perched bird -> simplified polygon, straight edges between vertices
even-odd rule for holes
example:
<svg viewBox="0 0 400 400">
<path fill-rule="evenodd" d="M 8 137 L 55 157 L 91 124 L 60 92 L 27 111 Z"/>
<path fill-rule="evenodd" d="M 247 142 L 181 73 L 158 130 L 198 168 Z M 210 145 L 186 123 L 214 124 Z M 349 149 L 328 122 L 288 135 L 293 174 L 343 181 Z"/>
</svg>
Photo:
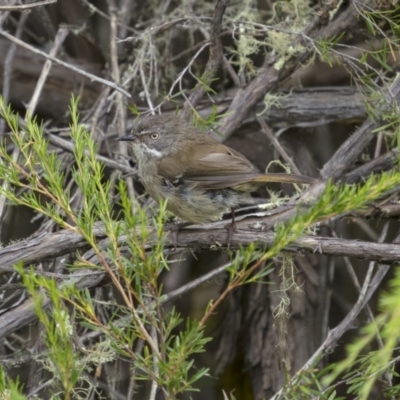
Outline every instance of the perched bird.
<svg viewBox="0 0 400 400">
<path fill-rule="evenodd" d="M 204 132 L 194 127 L 177 116 L 171 115 L 156 115 L 138 118 L 130 134 L 116 139 L 131 142 L 134 156 L 137 161 L 139 176 L 148 194 L 155 200 L 167 199 L 167 209 L 180 218 L 189 223 L 201 223 L 220 219 L 222 214 L 238 207 L 245 196 L 256 190 L 259 185 L 271 182 L 279 182 L 303 184 L 313 183 L 315 179 L 305 176 L 282 173 L 261 173 L 248 159 L 238 152 L 220 143 Z"/>
</svg>

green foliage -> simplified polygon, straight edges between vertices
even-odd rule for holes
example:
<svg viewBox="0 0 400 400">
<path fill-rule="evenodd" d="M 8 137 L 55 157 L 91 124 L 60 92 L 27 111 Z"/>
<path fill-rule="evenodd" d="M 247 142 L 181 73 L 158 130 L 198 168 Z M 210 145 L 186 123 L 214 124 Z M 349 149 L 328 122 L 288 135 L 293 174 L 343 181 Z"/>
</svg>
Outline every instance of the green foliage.
<svg viewBox="0 0 400 400">
<path fill-rule="evenodd" d="M 111 197 L 111 183 L 104 178 L 103 166 L 96 158 L 96 145 L 84 127 L 79 124 L 77 99 L 71 101 L 70 136 L 75 145 L 72 170 L 67 170 L 47 141 L 42 126 L 29 116 L 21 127 L 17 116 L 0 99 L 0 113 L 11 130 L 11 138 L 18 152 L 11 155 L 4 140 L 0 146 L 0 193 L 9 203 L 30 207 L 57 226 L 82 236 L 95 257 L 87 258 L 79 253 L 71 255 L 68 279 L 48 278 L 33 268 L 15 267 L 33 301 L 35 312 L 43 328 L 43 337 L 46 348 L 36 359 L 51 375 L 53 398 L 87 398 L 88 391 L 96 388 L 89 377 L 95 368 L 122 358 L 136 371 L 136 378 L 149 381 L 171 399 L 181 396 L 183 392 L 196 390 L 197 381 L 209 373 L 208 369 L 195 367 L 193 355 L 203 352 L 209 339 L 204 332 L 205 324 L 224 298 L 239 286 L 251 283 L 267 283 L 274 257 L 282 260 L 280 302 L 273 313 L 275 317 L 289 318 L 289 291 L 301 291 L 295 281 L 292 257 L 282 251 L 306 232 L 316 230 L 319 224 L 337 216 L 361 209 L 400 185 L 400 174 L 396 171 L 372 177 L 361 185 L 338 185 L 330 183 L 319 197 L 299 206 L 298 215 L 287 223 L 277 226 L 273 245 L 267 249 L 254 242 L 231 255 L 231 264 L 227 269 L 228 280 L 225 289 L 217 299 L 210 301 L 200 321 L 182 318 L 175 309 L 167 310 L 163 307 L 163 289 L 159 281 L 160 274 L 168 270 L 163 225 L 167 213 L 165 202 L 149 217 L 137 199 L 130 197 L 125 182 L 121 179 Z M 303 29 L 316 15 L 317 7 L 307 0 L 281 0 L 269 2 L 271 9 L 256 0 L 243 0 L 229 3 L 221 28 L 221 35 L 233 36 L 233 46 L 227 49 L 241 85 L 257 75 L 257 58 L 276 60 L 273 68 L 284 71 L 288 60 L 313 51 L 330 66 L 341 65 L 349 70 L 352 80 L 364 95 L 368 117 L 377 124 L 376 132 L 392 138 L 394 144 L 400 147 L 400 122 L 398 110 L 390 105 L 382 92 L 394 70 L 389 61 L 398 58 L 399 6 L 393 1 L 386 2 L 389 10 L 375 9 L 361 2 L 352 2 L 351 6 L 364 21 L 369 34 L 380 43 L 375 47 L 372 41 L 359 59 L 344 52 L 348 31 L 323 40 Z M 195 80 L 211 100 L 217 80 L 204 72 L 200 58 L 209 47 L 207 33 L 215 2 L 196 2 L 184 0 L 173 2 L 143 1 L 135 23 L 132 54 L 119 82 L 125 87 L 132 86 L 141 98 L 160 102 L 155 109 L 167 102 L 178 102 L 189 93 L 187 82 Z M 375 382 L 386 374 L 395 375 L 394 368 L 397 361 L 397 342 L 399 335 L 400 273 L 398 269 L 389 289 L 380 300 L 381 313 L 374 323 L 364 328 L 356 341 L 348 347 L 348 355 L 343 362 L 321 371 L 316 370 L 314 363 L 287 380 L 277 399 L 337 399 L 336 387 L 339 377 L 352 396 L 367 400 Z M 79 287 L 79 275 L 106 275 L 116 293 L 110 301 L 99 301 L 89 290 Z M 0 366 L 0 399 L 24 399 L 22 385 L 10 379 Z M 204 118 L 192 107 L 192 123 L 204 129 L 216 128 L 220 117 L 214 104 L 211 114 Z M 74 341 L 83 328 L 93 330 L 101 338 L 87 345 Z M 263 113 L 267 114 L 272 106 L 279 107 L 282 95 L 270 91 L 265 96 Z M 380 351 L 371 351 L 370 346 L 378 331 L 385 345 Z M 386 397 L 400 398 L 400 385 L 385 388 Z M 78 191 L 83 199 L 79 207 L 74 206 L 72 193 Z M 343 2 L 338 1 L 328 18 L 333 18 Z M 286 200 L 272 195 L 272 206 Z M 106 309 L 111 317 L 105 321 L 99 309 Z M 93 14 L 99 10 L 83 1 Z M 139 342 L 143 344 L 143 351 L 134 351 Z M 137 116 L 140 112 L 135 105 L 130 111 Z M 307 62 L 314 62 L 316 57 L 311 53 Z M 176 55 L 176 49 L 181 47 L 185 50 Z M 101 240 L 95 233 L 102 230 Z M 174 2 L 171 12 L 165 10 Z M 217 243 L 211 248 L 219 249 L 221 245 Z"/>
<path fill-rule="evenodd" d="M 369 398 L 373 387 L 376 381 L 382 378 L 384 374 L 394 375 L 393 369 L 398 360 L 398 356 L 394 356 L 398 351 L 398 338 L 400 334 L 400 310 L 399 306 L 400 298 L 400 268 L 396 267 L 395 276 L 390 282 L 390 290 L 382 295 L 379 304 L 381 312 L 374 322 L 362 328 L 360 336 L 351 344 L 347 346 L 347 357 L 341 362 L 337 364 L 330 375 L 325 379 L 325 383 L 329 384 L 341 374 L 347 371 L 347 375 L 345 375 L 349 385 L 348 391 L 356 396 L 361 400 L 365 400 Z M 369 350 L 369 346 L 376 337 L 378 333 L 383 340 L 383 347 L 377 351 L 373 351 Z M 387 395 L 397 397 L 400 393 L 400 385 L 396 385 L 386 389 Z M 366 354 L 362 354 L 366 349 L 370 351 Z"/>
<path fill-rule="evenodd" d="M 22 393 L 22 389 L 23 389 L 21 384 L 19 384 L 18 379 L 14 381 L 8 377 L 3 368 L 0 365 L 0 399 L 5 400 L 26 400 L 27 398 Z"/>
<path fill-rule="evenodd" d="M 319 371 L 315 369 L 310 368 L 306 370 L 300 370 L 292 380 L 285 383 L 281 391 L 270 400 L 306 400 L 310 399 L 331 400 L 345 400 L 345 398 L 338 396 L 335 385 L 326 388 L 322 383 L 323 379 L 330 371 L 332 367 L 328 367 Z"/>
<path fill-rule="evenodd" d="M 77 255 L 75 263 L 69 267 L 71 272 L 108 274 L 121 299 L 120 304 L 115 300 L 106 306 L 113 317 L 106 323 L 99 317 L 97 310 L 100 305 L 87 290 L 79 290 L 72 275 L 70 280 L 62 282 L 40 275 L 34 270 L 25 270 L 22 266 L 16 267 L 35 305 L 35 312 L 44 329 L 44 339 L 47 350 L 36 359 L 52 374 L 52 386 L 56 397 L 62 392 L 65 398 L 85 398 L 89 389 L 94 387 L 86 375 L 99 365 L 115 361 L 118 357 L 122 357 L 141 372 L 141 379 L 151 380 L 171 398 L 185 391 L 194 390 L 195 383 L 209 372 L 203 368 L 193 371 L 193 354 L 204 351 L 204 346 L 209 339 L 204 336 L 204 327 L 198 323 L 189 321 L 184 322 L 174 310 L 164 313 L 159 302 L 163 292 L 158 280 L 159 274 L 168 267 L 164 252 L 163 221 L 165 213 L 165 204 L 161 204 L 158 212 L 150 222 L 145 212 L 134 199 L 129 198 L 125 183 L 120 180 L 118 188 L 120 215 L 117 215 L 110 196 L 110 182 L 104 180 L 102 164 L 96 159 L 96 146 L 83 126 L 78 123 L 77 99 L 71 101 L 71 117 L 70 134 L 75 146 L 73 155 L 75 162 L 71 173 L 73 182 L 82 194 L 82 206 L 75 210 L 71 205 L 70 191 L 65 184 L 65 174 L 61 163 L 46 141 L 43 129 L 33 119 L 28 119 L 25 126 L 21 129 L 16 115 L 0 101 L 0 113 L 6 120 L 12 132 L 11 138 L 19 150 L 18 160 L 9 154 L 4 144 L 0 144 L 0 156 L 4 161 L 0 166 L 0 178 L 6 181 L 0 191 L 11 203 L 30 207 L 55 222 L 59 227 L 81 234 L 97 257 L 97 262 L 91 262 Z M 74 339 L 74 333 L 82 327 L 102 332 L 102 339 L 88 348 L 77 348 Z M 101 245 L 94 232 L 100 226 L 108 239 L 107 246 Z M 135 353 L 134 346 L 139 339 L 144 341 L 143 354 Z M 155 239 L 151 251 L 145 251 L 150 235 Z M 129 251 L 122 252 L 120 246 L 121 237 L 125 237 L 124 241 Z M 16 390 L 11 383 L 7 383 L 9 390 Z M 68 304 L 74 307 L 73 315 Z M 122 316 L 130 318 L 120 320 Z"/>
<path fill-rule="evenodd" d="M 103 167 L 96 157 L 96 146 L 88 133 L 78 121 L 78 101 L 72 99 L 70 133 L 75 146 L 73 153 L 74 163 L 71 173 L 71 183 L 66 185 L 67 172 L 46 140 L 41 126 L 29 118 L 21 129 L 16 115 L 0 101 L 0 111 L 11 130 L 11 138 L 19 151 L 18 158 L 9 154 L 4 143 L 0 145 L 0 178 L 5 182 L 0 191 L 11 203 L 30 207 L 62 228 L 81 235 L 96 258 L 85 258 L 76 253 L 74 263 L 67 267 L 71 273 L 71 279 L 61 281 L 41 275 L 34 269 L 16 268 L 33 301 L 36 314 L 43 327 L 43 334 L 46 350 L 36 358 L 52 377 L 51 382 L 54 396 L 85 398 L 89 390 L 96 389 L 88 377 L 95 368 L 122 358 L 135 368 L 137 378 L 150 381 L 172 399 L 184 392 L 196 390 L 197 381 L 210 373 L 206 368 L 195 369 L 193 356 L 204 351 L 206 343 L 211 339 L 205 336 L 204 328 L 207 321 L 224 298 L 239 285 L 265 281 L 271 270 L 271 260 L 279 255 L 282 259 L 281 305 L 275 310 L 275 316 L 288 318 L 289 290 L 300 290 L 294 280 L 294 267 L 290 256 L 281 252 L 307 230 L 332 217 L 360 209 L 367 204 L 378 199 L 400 184 L 400 173 L 395 171 L 370 178 L 361 185 L 337 185 L 329 183 L 319 198 L 307 200 L 313 205 L 302 204 L 295 218 L 283 225 L 277 225 L 273 246 L 266 250 L 254 242 L 231 256 L 231 265 L 227 269 L 229 280 L 223 293 L 215 301 L 210 301 L 200 321 L 189 319 L 185 320 L 172 308 L 169 312 L 162 307 L 163 291 L 158 279 L 161 272 L 168 270 L 163 227 L 166 211 L 166 203 L 160 204 L 158 210 L 150 218 L 137 200 L 130 197 L 125 182 L 121 180 L 117 185 L 118 209 L 110 197 L 110 182 L 104 179 Z M 384 350 L 357 360 L 361 351 L 372 339 L 376 331 L 371 327 L 365 330 L 365 337 L 350 349 L 349 356 L 332 374 L 333 380 L 341 372 L 359 363 L 362 373 L 348 378 L 352 391 L 364 399 L 370 391 L 374 380 L 391 367 L 393 353 L 400 328 L 396 293 L 400 293 L 400 273 L 393 282 L 393 290 L 382 299 L 382 317 L 377 322 L 383 330 L 382 337 L 387 341 Z M 309 369 L 300 373 L 294 382 L 288 383 L 282 391 L 287 399 L 308 398 L 313 395 L 328 400 L 335 398 L 335 387 L 332 380 L 326 383 L 322 379 L 328 372 Z M 105 305 L 100 302 L 86 289 L 80 289 L 74 274 L 106 274 L 119 295 Z M 82 327 L 99 333 L 100 339 L 88 348 L 76 345 L 74 338 Z M 3 391 L 19 398 L 20 386 L 8 380 L 3 373 L 2 379 Z M 71 185 L 79 190 L 82 196 L 81 206 L 75 209 L 71 204 Z M 111 317 L 105 322 L 98 313 L 99 306 L 107 308 Z M 99 227 L 107 239 L 106 244 L 95 235 Z M 143 342 L 143 351 L 134 350 L 138 341 Z M 364 384 L 360 376 L 371 378 Z M 215 122 L 216 114 L 209 122 Z"/>
<path fill-rule="evenodd" d="M 332 54 L 332 50 L 340 41 L 344 36 L 344 32 L 335 37 L 331 37 L 329 41 L 325 40 L 319 40 L 315 42 L 317 46 L 320 59 L 325 62 L 331 67 L 333 67 L 334 63 L 336 65 L 340 65 L 340 60 Z"/>
</svg>

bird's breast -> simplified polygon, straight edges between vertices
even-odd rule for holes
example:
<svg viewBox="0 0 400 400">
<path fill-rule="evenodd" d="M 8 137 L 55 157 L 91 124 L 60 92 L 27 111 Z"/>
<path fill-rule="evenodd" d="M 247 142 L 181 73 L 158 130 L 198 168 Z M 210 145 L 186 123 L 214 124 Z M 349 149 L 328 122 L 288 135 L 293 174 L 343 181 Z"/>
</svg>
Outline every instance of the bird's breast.
<svg viewBox="0 0 400 400">
<path fill-rule="evenodd" d="M 159 166 L 154 162 L 149 162 L 143 157 L 138 163 L 139 175 L 147 193 L 156 201 L 163 200 L 167 200 L 167 209 L 179 218 L 185 221 L 193 223 L 201 223 L 220 219 L 225 212 L 229 212 L 231 208 L 236 208 L 239 204 L 242 197 L 241 193 L 235 190 L 231 189 L 206 190 L 193 183 L 188 183 L 183 179 L 170 180 L 160 175 L 159 174 Z"/>
</svg>

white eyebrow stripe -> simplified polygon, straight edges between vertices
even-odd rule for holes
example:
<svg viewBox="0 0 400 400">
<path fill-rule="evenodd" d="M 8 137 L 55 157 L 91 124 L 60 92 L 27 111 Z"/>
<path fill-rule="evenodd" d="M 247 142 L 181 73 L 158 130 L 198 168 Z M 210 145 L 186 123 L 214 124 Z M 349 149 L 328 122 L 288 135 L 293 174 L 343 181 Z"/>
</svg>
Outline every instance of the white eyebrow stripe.
<svg viewBox="0 0 400 400">
<path fill-rule="evenodd" d="M 145 151 L 153 155 L 158 158 L 161 158 L 162 157 L 162 153 L 159 151 L 155 149 L 151 148 L 147 146 L 145 147 Z"/>
</svg>

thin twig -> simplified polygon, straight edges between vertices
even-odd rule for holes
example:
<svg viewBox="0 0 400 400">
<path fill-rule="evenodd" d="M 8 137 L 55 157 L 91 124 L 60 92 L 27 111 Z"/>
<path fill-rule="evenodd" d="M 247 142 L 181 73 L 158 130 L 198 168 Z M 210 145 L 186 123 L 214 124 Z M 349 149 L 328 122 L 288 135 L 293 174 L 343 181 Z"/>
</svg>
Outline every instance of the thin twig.
<svg viewBox="0 0 400 400">
<path fill-rule="evenodd" d="M 47 59 L 44 65 L 40 76 L 37 82 L 35 89 L 28 106 L 26 112 L 26 116 L 33 116 L 45 83 L 49 73 L 53 62 L 49 59 Z M 65 26 L 61 26 L 58 31 L 55 37 L 52 47 L 49 52 L 49 57 L 55 57 L 60 47 L 63 43 L 66 37 L 70 30 Z"/>
<path fill-rule="evenodd" d="M 146 81 L 145 75 L 143 67 L 143 53 L 141 53 L 142 57 L 140 64 L 140 75 L 142 83 L 143 88 L 145 95 L 146 100 L 152 115 L 156 114 L 155 113 L 154 107 L 151 98 L 147 82 Z"/>
<path fill-rule="evenodd" d="M 155 400 L 156 398 L 158 386 L 157 382 L 154 378 L 152 381 L 150 394 L 149 399 L 150 400 Z M 151 330 L 151 335 L 153 342 L 158 349 L 158 341 L 156 327 L 152 325 Z M 154 373 L 157 377 L 159 375 L 159 371 L 157 355 L 155 354 L 153 355 L 154 369 Z"/>
<path fill-rule="evenodd" d="M 370 261 L 369 265 L 363 286 L 359 292 L 359 299 L 363 304 L 367 289 L 369 289 L 373 272 L 375 267 L 376 261 Z M 376 324 L 372 311 L 367 303 L 365 303 L 365 306 L 369 321 L 375 326 L 376 330 L 376 338 L 379 348 L 383 350 L 384 346 L 379 330 L 378 326 Z M 378 241 L 381 244 L 386 238 L 389 226 L 389 221 L 387 221 L 384 226 Z M 390 387 L 393 385 L 391 377 L 389 371 L 385 370 L 384 374 L 383 374 L 387 382 Z M 362 296 L 364 291 L 365 293 L 363 298 Z"/>
<path fill-rule="evenodd" d="M 378 133 L 375 149 L 374 153 L 374 157 L 375 159 L 379 157 L 381 151 L 383 140 L 383 133 L 382 131 Z"/>
<path fill-rule="evenodd" d="M 362 289 L 357 276 L 355 273 L 354 269 L 348 257 L 343 257 L 346 267 L 348 273 L 353 283 L 359 294 L 360 294 Z M 369 305 L 367 304 L 365 308 L 369 321 L 372 322 L 374 321 L 374 316 L 372 311 Z M 381 239 L 380 237 L 379 241 L 381 244 L 384 239 L 387 233 L 388 223 L 388 221 L 382 231 Z M 377 338 L 378 346 L 383 349 L 383 343 L 378 330 L 377 331 Z M 333 229 L 332 231 L 333 235 L 337 237 L 336 233 Z"/>
<path fill-rule="evenodd" d="M 35 273 L 38 276 L 42 276 L 51 278 L 55 278 L 59 280 L 66 280 L 71 279 L 71 274 L 65 274 L 49 272 L 44 271 L 40 270 L 40 271 L 36 270 Z M 89 271 L 91 272 L 74 273 L 75 278 L 76 277 L 84 277 L 96 275 L 104 275 L 104 272 L 100 271 L 100 272 Z M 16 271 L 14 267 L 2 267 L 4 273 L 5 272 L 15 273 Z M 6 284 L 1 286 L 3 290 L 6 290 L 13 287 L 13 284 Z M 21 288 L 25 288 L 26 287 L 21 284 Z"/>
<path fill-rule="evenodd" d="M 126 96 L 130 98 L 132 96 L 126 90 L 120 87 L 113 82 L 104 79 L 94 75 L 70 64 L 63 61 L 54 57 L 50 56 L 44 52 L 28 44 L 23 41 L 18 39 L 12 35 L 3 30 L 0 30 L 0 34 L 18 45 L 36 54 L 38 54 L 66 68 L 86 77 L 90 79 L 108 86 L 118 91 Z"/>
<path fill-rule="evenodd" d="M 34 3 L 19 5 L 12 5 L 0 6 L 0 12 L 3 11 L 22 11 L 36 7 L 42 6 L 54 3 L 55 3 L 59 0 L 42 0 L 44 1 L 39 1 Z"/>
<path fill-rule="evenodd" d="M 159 110 L 164 103 L 166 101 L 173 97 L 174 91 L 175 88 L 177 84 L 181 82 L 182 79 L 185 74 L 191 67 L 194 62 L 204 49 L 209 46 L 212 42 L 205 42 L 192 58 L 188 64 L 181 72 L 172 84 L 168 93 L 165 100 L 163 100 L 160 104 L 155 107 L 155 110 Z M 185 99 L 186 97 L 182 90 L 181 91 L 181 92 Z"/>
<path fill-rule="evenodd" d="M 108 0 L 108 4 L 110 13 L 110 51 L 112 74 L 114 80 L 118 85 L 120 82 L 120 72 L 118 62 L 118 53 L 116 40 L 117 34 L 117 21 L 115 0 Z M 122 136 L 126 134 L 126 111 L 121 94 L 117 92 L 116 99 L 116 112 L 115 116 L 118 132 L 118 136 Z M 135 198 L 135 192 L 133 182 L 131 177 L 127 177 L 127 183 L 128 193 L 131 198 Z M 128 159 L 128 148 L 126 142 L 120 141 L 119 146 L 120 153 L 124 156 L 125 159 Z"/>
<path fill-rule="evenodd" d="M 135 36 L 133 36 L 118 40 L 118 43 L 132 41 L 136 41 L 140 40 L 143 36 L 148 36 L 149 34 L 154 35 L 165 32 L 167 30 L 175 26 L 180 22 L 195 21 L 199 20 L 199 17 L 180 17 L 176 19 L 173 19 L 175 20 L 165 22 L 158 26 L 151 26 L 144 31 Z"/>
<path fill-rule="evenodd" d="M 28 106 L 25 117 L 25 121 L 31 116 L 33 116 L 36 106 L 52 64 L 51 60 L 47 60 L 42 69 L 42 71 L 33 94 Z M 49 54 L 50 57 L 54 57 L 57 53 L 59 48 L 63 42 L 68 32 L 67 28 L 60 28 L 57 34 L 54 42 Z M 5 196 L 0 196 L 0 222 L 2 219 L 5 207 L 5 203 L 6 199 Z M 20 149 L 15 146 L 12 155 L 12 159 L 15 163 L 17 161 L 20 155 Z M 5 180 L 2 185 L 5 192 L 9 186 L 8 180 Z"/>
<path fill-rule="evenodd" d="M 378 241 L 378 237 L 379 238 L 377 234 L 372 228 L 370 224 L 365 220 L 359 217 L 356 217 L 351 219 L 351 221 L 355 223 L 369 238 L 369 239 L 374 241 Z"/>
<path fill-rule="evenodd" d="M 127 393 L 126 399 L 129 400 L 133 400 L 133 397 L 135 393 L 136 383 L 137 382 L 135 378 L 136 372 L 137 372 L 137 368 L 131 368 L 131 371 L 129 387 Z M 136 342 L 135 348 L 134 350 L 135 354 L 141 354 L 143 350 L 144 346 L 145 343 L 143 339 L 138 339 Z M 87 340 L 91 340 L 94 333 L 94 336 L 101 336 L 96 334 L 100 331 L 90 331 L 83 339 L 83 341 Z M 127 323 L 126 322 L 126 318 L 123 317 L 118 320 L 115 321 L 116 325 L 114 326 L 122 326 Z"/>
<path fill-rule="evenodd" d="M 262 130 L 264 133 L 270 140 L 279 153 L 282 157 L 290 166 L 293 172 L 299 175 L 301 175 L 300 171 L 284 149 L 271 131 L 267 124 L 263 118 L 259 117 L 257 119 L 261 126 Z"/>
<path fill-rule="evenodd" d="M 367 301 L 367 295 L 369 291 L 373 272 L 375 265 L 375 261 L 372 261 L 369 265 L 365 279 L 360 291 L 359 296 L 355 304 L 352 309 L 339 325 L 332 330 L 327 337 L 331 336 L 331 340 L 328 349 L 334 347 L 337 342 L 350 327 L 352 323 L 364 307 L 369 299 L 369 297 Z M 386 223 L 382 231 L 379 243 L 382 243 L 387 234 L 388 228 L 388 223 Z"/>
<path fill-rule="evenodd" d="M 227 270 L 233 263 L 227 263 L 197 278 L 175 290 L 168 293 L 161 298 L 160 303 L 163 304 L 173 300 L 178 297 L 191 291 L 202 284 L 209 281 L 213 279 Z"/>
<path fill-rule="evenodd" d="M 210 39 L 212 43 L 210 50 L 209 57 L 203 74 L 201 80 L 210 82 L 216 74 L 222 58 L 222 47 L 220 33 L 223 15 L 230 0 L 217 0 L 212 17 Z M 193 91 L 185 103 L 181 112 L 182 118 L 188 120 L 190 116 L 190 110 L 195 108 L 197 104 L 205 93 L 204 85 L 200 84 Z"/>
<path fill-rule="evenodd" d="M 107 14 L 103 12 L 98 8 L 96 7 L 91 3 L 87 0 L 82 0 L 82 1 L 88 8 L 91 13 L 95 13 L 94 12 L 98 14 L 104 18 L 108 20 L 110 20 L 110 18 Z M 138 33 L 136 32 L 138 31 L 133 28 L 124 24 L 122 24 L 119 22 L 118 21 L 118 26 L 122 27 L 125 31 L 128 30 L 134 33 Z M 126 15 L 129 15 L 129 13 L 126 13 Z M 129 3 L 132 4 L 132 2 Z"/>
<path fill-rule="evenodd" d="M 118 170 L 126 174 L 132 175 L 138 172 L 133 168 L 112 159 L 103 156 L 96 153 L 96 159 L 101 162 L 105 164 L 107 167 Z M 49 133 L 47 137 L 50 143 L 69 152 L 74 153 L 75 147 L 73 143 L 57 136 L 50 134 Z M 87 150 L 86 154 L 89 156 L 89 152 Z"/>
<path fill-rule="evenodd" d="M 118 52 L 116 43 L 115 39 L 117 35 L 117 25 L 116 8 L 114 0 L 108 0 L 111 17 L 110 18 L 110 55 L 113 79 L 118 85 L 120 82 L 120 74 L 118 62 Z M 122 96 L 119 94 L 117 94 L 116 99 L 117 106 L 116 115 L 118 132 L 118 136 L 125 135 L 125 124 L 126 118 L 125 107 L 123 103 Z M 124 148 L 120 147 L 121 150 L 124 151 L 127 156 L 126 147 Z"/>
<path fill-rule="evenodd" d="M 4 12 L 0 13 L 0 31 L 2 28 L 4 23 L 7 19 L 9 16 L 10 12 Z M 12 0 L 12 2 L 15 2 L 15 0 Z"/>
<path fill-rule="evenodd" d="M 2 94 L 3 100 L 6 105 L 8 104 L 10 89 L 11 76 L 14 58 L 17 46 L 16 43 L 11 43 L 6 56 L 4 60 L 3 81 L 3 87 Z M 20 38 L 28 16 L 28 14 L 24 13 L 19 20 L 17 28 L 15 35 L 18 38 Z M 0 136 L 4 135 L 5 124 L 5 120 L 1 118 L 0 123 Z M 1 219 L 1 211 L 0 213 L 0 221 Z M 0 205 L 0 210 L 2 207 Z"/>
<path fill-rule="evenodd" d="M 242 86 L 242 82 L 229 61 L 226 57 L 227 56 L 223 55 L 222 58 L 223 63 L 228 73 L 231 77 L 236 86 L 240 88 Z"/>
<path fill-rule="evenodd" d="M 108 87 L 104 87 L 100 95 L 97 99 L 97 103 L 95 111 L 94 111 L 90 121 L 91 125 L 90 131 L 90 135 L 93 139 L 97 141 L 97 125 L 105 105 L 111 89 Z"/>
</svg>

